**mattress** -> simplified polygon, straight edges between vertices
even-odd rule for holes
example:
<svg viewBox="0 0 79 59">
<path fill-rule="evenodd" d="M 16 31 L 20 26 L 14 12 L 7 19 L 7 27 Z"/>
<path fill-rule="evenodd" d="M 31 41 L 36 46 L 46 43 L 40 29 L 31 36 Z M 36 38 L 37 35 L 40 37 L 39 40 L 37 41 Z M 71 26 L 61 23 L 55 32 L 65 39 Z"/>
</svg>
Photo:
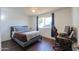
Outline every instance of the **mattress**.
<svg viewBox="0 0 79 59">
<path fill-rule="evenodd" d="M 31 31 L 29 32 L 23 32 L 22 34 L 26 35 L 27 41 L 28 41 L 33 38 L 40 35 L 39 31 Z"/>
<path fill-rule="evenodd" d="M 40 35 L 39 31 L 31 31 L 29 32 L 15 32 L 13 33 L 13 37 L 21 41 L 24 41 L 22 42 L 28 41 L 35 37 Z"/>
</svg>

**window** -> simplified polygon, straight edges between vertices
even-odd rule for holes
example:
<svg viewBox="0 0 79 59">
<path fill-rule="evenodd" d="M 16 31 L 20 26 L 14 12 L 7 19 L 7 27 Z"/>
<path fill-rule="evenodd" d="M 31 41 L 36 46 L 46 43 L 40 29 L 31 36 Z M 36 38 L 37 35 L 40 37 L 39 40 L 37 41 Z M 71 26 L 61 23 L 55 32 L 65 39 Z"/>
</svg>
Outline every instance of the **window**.
<svg viewBox="0 0 79 59">
<path fill-rule="evenodd" d="M 41 28 L 51 28 L 51 19 L 52 21 L 51 17 L 42 17 L 38 18 L 38 27 Z"/>
</svg>

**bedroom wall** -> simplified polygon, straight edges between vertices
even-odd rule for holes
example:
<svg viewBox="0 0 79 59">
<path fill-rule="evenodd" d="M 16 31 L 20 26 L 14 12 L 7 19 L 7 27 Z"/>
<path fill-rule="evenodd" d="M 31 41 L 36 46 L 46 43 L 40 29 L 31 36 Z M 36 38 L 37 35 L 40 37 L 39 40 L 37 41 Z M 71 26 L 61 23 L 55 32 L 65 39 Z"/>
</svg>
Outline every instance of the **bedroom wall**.
<svg viewBox="0 0 79 59">
<path fill-rule="evenodd" d="M 73 26 L 76 28 L 76 32 L 78 43 L 79 46 L 79 7 L 74 7 L 73 9 L 72 7 L 72 11 L 73 21 Z"/>
<path fill-rule="evenodd" d="M 30 16 L 30 18 L 29 22 L 30 22 L 29 26 L 31 29 L 32 30 L 36 30 L 36 16 Z"/>
<path fill-rule="evenodd" d="M 75 7 L 71 9 L 73 10 L 72 11 L 73 21 L 73 26 L 78 27 L 79 25 L 79 8 Z"/>
<path fill-rule="evenodd" d="M 0 31 L 0 52 L 1 50 L 1 29 Z M 0 9 L 0 28 L 1 26 L 1 7 Z"/>
<path fill-rule="evenodd" d="M 55 25 L 58 30 L 59 34 L 60 32 L 64 32 L 65 25 L 66 26 L 72 26 L 72 9 L 70 8 L 66 8 L 64 9 L 58 10 L 54 12 L 55 16 Z"/>
<path fill-rule="evenodd" d="M 0 52 L 1 50 L 1 33 L 0 35 Z"/>
<path fill-rule="evenodd" d="M 54 11 L 53 11 L 49 13 L 46 13 L 50 15 L 52 12 L 54 12 L 55 16 L 55 24 L 58 30 L 58 32 L 64 32 L 64 27 L 68 25 L 71 26 L 72 26 L 72 9 L 70 8 L 65 8 L 63 9 L 58 10 Z M 41 29 L 40 30 L 41 34 L 48 37 L 51 36 L 51 31 L 50 30 L 52 29 L 48 28 L 43 28 Z M 36 24 L 35 26 L 36 22 L 36 16 L 32 16 L 32 23 L 31 24 L 33 28 L 36 28 Z"/>
<path fill-rule="evenodd" d="M 6 8 L 1 8 L 1 17 L 2 15 L 3 19 L 1 19 L 1 34 L 2 40 L 1 41 L 11 40 L 10 39 L 10 26 L 25 26 L 23 25 L 28 26 L 29 26 L 29 16 L 27 16 L 24 14 L 17 11 L 19 10 L 14 10 Z"/>
</svg>

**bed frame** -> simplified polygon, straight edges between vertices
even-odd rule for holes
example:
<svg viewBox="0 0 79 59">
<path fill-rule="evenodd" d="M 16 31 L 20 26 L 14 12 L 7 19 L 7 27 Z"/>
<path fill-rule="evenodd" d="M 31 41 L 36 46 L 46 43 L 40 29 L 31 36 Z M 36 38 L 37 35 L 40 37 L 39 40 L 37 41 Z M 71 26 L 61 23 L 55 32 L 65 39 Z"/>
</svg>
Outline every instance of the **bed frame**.
<svg viewBox="0 0 79 59">
<path fill-rule="evenodd" d="M 14 28 L 16 28 L 20 31 L 26 31 L 24 30 L 28 31 L 28 26 L 11 26 L 10 29 L 10 36 L 12 40 L 13 40 L 17 43 L 22 47 L 24 48 L 33 43 L 37 41 L 41 41 L 42 37 L 41 35 L 35 37 L 28 41 L 24 42 L 21 41 L 13 37 L 12 38 L 12 33 L 14 30 Z"/>
</svg>

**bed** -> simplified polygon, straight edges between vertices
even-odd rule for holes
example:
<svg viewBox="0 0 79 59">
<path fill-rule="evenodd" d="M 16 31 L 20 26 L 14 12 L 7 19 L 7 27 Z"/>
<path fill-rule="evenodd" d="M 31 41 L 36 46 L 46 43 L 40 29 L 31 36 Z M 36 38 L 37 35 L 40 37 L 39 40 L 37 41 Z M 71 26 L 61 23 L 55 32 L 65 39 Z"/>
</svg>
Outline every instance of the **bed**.
<svg viewBox="0 0 79 59">
<path fill-rule="evenodd" d="M 10 29 L 10 35 L 11 39 L 15 41 L 17 43 L 22 47 L 25 47 L 37 41 L 39 41 L 43 38 L 42 37 L 39 32 L 40 31 L 30 31 L 28 30 L 28 26 L 11 26 Z"/>
</svg>

